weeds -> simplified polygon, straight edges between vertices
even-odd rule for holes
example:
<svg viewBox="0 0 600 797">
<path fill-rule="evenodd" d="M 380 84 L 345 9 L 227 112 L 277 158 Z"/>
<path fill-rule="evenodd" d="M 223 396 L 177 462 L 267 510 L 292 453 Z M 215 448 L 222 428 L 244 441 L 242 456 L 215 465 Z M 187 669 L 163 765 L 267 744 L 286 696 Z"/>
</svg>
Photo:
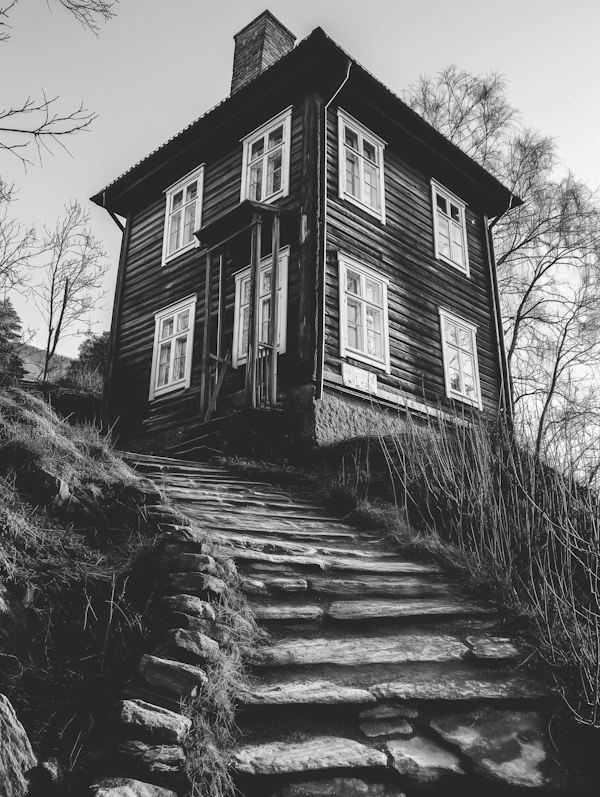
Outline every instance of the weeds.
<svg viewBox="0 0 600 797">
<path fill-rule="evenodd" d="M 509 426 L 501 419 L 493 425 L 474 419 L 467 423 L 459 417 L 455 423 L 431 419 L 425 428 L 408 419 L 405 433 L 380 438 L 397 493 L 403 496 L 403 513 L 410 526 L 422 531 L 420 542 L 467 572 L 473 581 L 494 589 L 500 601 L 530 618 L 536 629 L 540 653 L 552 667 L 563 696 L 579 722 L 600 728 L 600 503 L 598 495 L 516 445 Z"/>
</svg>

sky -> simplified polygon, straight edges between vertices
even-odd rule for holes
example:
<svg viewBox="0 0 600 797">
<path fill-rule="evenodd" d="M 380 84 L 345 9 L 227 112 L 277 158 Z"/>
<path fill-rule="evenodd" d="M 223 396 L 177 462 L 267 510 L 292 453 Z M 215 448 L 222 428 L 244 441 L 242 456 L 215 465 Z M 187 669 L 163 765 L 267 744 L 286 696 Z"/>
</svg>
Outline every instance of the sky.
<svg viewBox="0 0 600 797">
<path fill-rule="evenodd" d="M 105 279 L 106 307 L 92 318 L 95 333 L 109 328 L 121 236 L 119 229 L 107 213 L 87 199 L 226 96 L 229 91 L 233 53 L 233 35 L 267 8 L 301 40 L 319 25 L 347 52 L 398 95 L 421 74 L 433 74 L 451 64 L 475 74 L 495 69 L 507 77 L 510 101 L 521 110 L 526 123 L 555 138 L 565 165 L 592 188 L 600 186 L 600 109 L 598 90 L 600 83 L 600 3 L 596 0 L 509 0 L 499 3 L 483 3 L 478 0 L 307 0 L 168 0 L 122 0 L 115 4 L 116 17 L 102 26 L 98 36 L 86 30 L 55 0 L 20 0 L 10 13 L 11 40 L 0 44 L 0 109 L 22 103 L 27 97 L 58 96 L 57 109 L 71 111 L 81 104 L 98 115 L 89 129 L 67 140 L 68 153 L 56 144 L 40 163 L 36 153 L 26 171 L 15 157 L 0 150 L 0 176 L 15 183 L 19 197 L 10 210 L 21 223 L 52 227 L 70 200 L 79 200 L 90 212 L 90 230 L 103 242 L 111 267 Z M 25 327 L 40 330 L 32 343 L 43 347 L 43 324 L 29 295 L 11 297 Z M 87 325 L 81 323 L 59 345 L 59 353 L 74 357 Z"/>
</svg>

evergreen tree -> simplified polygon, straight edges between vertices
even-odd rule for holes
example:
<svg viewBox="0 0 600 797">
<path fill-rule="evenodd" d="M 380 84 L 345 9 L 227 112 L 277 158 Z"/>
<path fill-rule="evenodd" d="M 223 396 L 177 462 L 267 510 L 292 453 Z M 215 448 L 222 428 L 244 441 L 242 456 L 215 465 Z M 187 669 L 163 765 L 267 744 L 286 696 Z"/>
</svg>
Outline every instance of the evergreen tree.
<svg viewBox="0 0 600 797">
<path fill-rule="evenodd" d="M 19 352 L 21 341 L 21 321 L 10 300 L 7 296 L 6 298 L 0 300 L 0 386 L 4 387 L 15 384 L 25 376 L 25 370 Z"/>
</svg>

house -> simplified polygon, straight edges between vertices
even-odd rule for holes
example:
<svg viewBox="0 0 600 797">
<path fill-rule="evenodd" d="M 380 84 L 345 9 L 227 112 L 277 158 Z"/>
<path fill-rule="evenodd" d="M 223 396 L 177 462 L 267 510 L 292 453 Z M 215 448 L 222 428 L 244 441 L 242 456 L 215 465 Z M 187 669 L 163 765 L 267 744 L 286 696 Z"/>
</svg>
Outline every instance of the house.
<svg viewBox="0 0 600 797">
<path fill-rule="evenodd" d="M 511 406 L 490 228 L 491 221 L 521 202 L 492 176 L 432 128 L 318 28 L 296 46 L 294 36 L 267 10 L 236 35 L 231 95 L 92 197 L 116 219 L 125 218 L 110 344 L 104 411 L 133 448 L 177 452 L 219 423 L 233 435 L 254 424 L 260 434 L 316 446 L 403 423 L 405 408 L 422 415 L 452 410 L 493 412 Z"/>
</svg>

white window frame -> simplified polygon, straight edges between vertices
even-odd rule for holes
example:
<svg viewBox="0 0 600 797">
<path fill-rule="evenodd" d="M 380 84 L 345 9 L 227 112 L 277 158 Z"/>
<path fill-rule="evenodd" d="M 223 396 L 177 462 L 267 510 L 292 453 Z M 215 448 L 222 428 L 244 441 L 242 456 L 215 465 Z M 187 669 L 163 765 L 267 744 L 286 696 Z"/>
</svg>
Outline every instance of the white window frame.
<svg viewBox="0 0 600 797">
<path fill-rule="evenodd" d="M 149 399 L 151 400 L 176 390 L 189 388 L 191 380 L 192 361 L 197 295 L 195 294 L 187 297 L 158 311 L 155 315 L 155 328 L 150 382 Z M 169 366 L 169 375 L 167 383 L 161 386 L 157 386 L 159 371 L 159 351 L 165 340 L 171 342 Z M 185 371 L 183 377 L 173 381 L 173 368 L 174 364 L 173 349 L 176 341 L 185 338 L 185 348 Z M 189 311 L 188 329 L 178 334 L 176 330 L 176 316 L 186 310 Z M 161 340 L 161 331 L 163 322 L 171 316 L 174 320 L 172 335 L 165 339 Z"/>
<path fill-rule="evenodd" d="M 235 273 L 235 288 L 234 323 L 232 353 L 232 367 L 236 368 L 247 363 L 247 347 L 243 348 L 243 336 L 242 315 L 243 307 L 249 304 L 243 301 L 242 290 L 245 281 L 250 278 L 250 266 Z M 279 263 L 279 282 L 277 348 L 278 354 L 284 354 L 286 350 L 287 334 L 288 273 L 290 248 L 285 246 L 280 250 Z M 261 282 L 263 275 L 271 269 L 272 263 L 272 255 L 269 255 L 261 260 L 259 273 Z M 270 297 L 270 290 L 260 297 L 262 301 Z"/>
<path fill-rule="evenodd" d="M 338 139 L 339 161 L 338 165 L 339 183 L 339 196 L 344 199 L 356 205 L 380 220 L 384 224 L 386 223 L 385 204 L 384 153 L 386 142 L 372 132 L 342 109 L 338 107 Z M 377 182 L 379 199 L 379 207 L 374 207 L 364 200 L 365 186 L 365 163 L 367 159 L 363 153 L 363 146 L 365 142 L 373 147 L 377 154 L 377 162 L 378 178 Z M 359 143 L 359 150 L 352 150 L 356 157 L 359 170 L 359 196 L 356 196 L 348 190 L 346 165 L 346 154 L 347 146 L 345 136 L 346 126 L 357 135 Z"/>
<path fill-rule="evenodd" d="M 431 179 L 435 250 L 436 258 L 450 264 L 468 277 L 470 276 L 466 221 L 466 204 L 458 197 L 434 179 Z M 450 256 L 442 253 L 439 226 L 442 219 L 448 225 L 449 233 Z M 459 220 L 452 217 L 452 213 L 445 213 L 438 205 L 438 196 L 457 209 Z M 457 233 L 461 235 L 464 255 L 464 264 L 455 253 L 455 245 L 453 234 Z"/>
<path fill-rule="evenodd" d="M 182 216 L 182 221 L 185 217 L 185 208 L 193 203 L 191 201 L 185 202 L 185 190 L 196 181 L 196 198 L 192 200 L 195 204 L 193 233 L 201 227 L 203 197 L 204 163 L 189 173 L 165 190 L 166 198 L 165 219 L 163 241 L 162 262 L 163 266 L 183 253 L 199 246 L 199 242 L 192 234 L 192 239 L 186 243 L 181 245 L 171 252 L 168 251 L 172 217 L 179 211 Z M 180 191 L 184 191 L 184 201 L 180 209 L 173 211 L 172 207 L 175 195 Z"/>
<path fill-rule="evenodd" d="M 444 308 L 439 307 L 441 340 L 444 370 L 446 393 L 448 398 L 455 399 L 482 409 L 482 399 L 478 363 L 477 340 L 477 325 L 469 322 Z M 471 341 L 471 351 L 454 344 L 446 340 L 447 327 L 449 323 L 455 324 L 468 333 Z M 455 349 L 459 354 L 459 366 L 461 386 L 457 389 L 452 387 L 449 366 L 449 349 Z M 473 362 L 473 377 L 475 394 L 471 396 L 465 389 L 462 377 L 464 358 L 471 355 Z"/>
<path fill-rule="evenodd" d="M 340 342 L 340 357 L 345 358 L 350 358 L 373 366 L 385 372 L 390 373 L 389 332 L 389 323 L 387 293 L 389 279 L 360 262 L 342 253 L 338 253 L 339 294 Z M 348 342 L 348 297 L 346 280 L 348 269 L 360 275 L 362 296 L 356 297 L 362 306 L 361 314 L 363 318 L 362 328 L 366 330 L 366 308 L 370 303 L 365 296 L 364 286 L 365 278 L 381 284 L 382 300 L 380 307 L 382 315 L 382 346 L 383 350 L 381 358 L 369 354 L 365 351 L 350 346 Z"/>
<path fill-rule="evenodd" d="M 267 166 L 269 151 L 265 145 L 262 157 L 262 166 L 261 197 L 258 201 L 268 204 L 289 194 L 290 169 L 291 129 L 292 106 L 290 106 L 240 140 L 243 146 L 242 169 L 240 200 L 250 199 L 250 181 L 249 177 L 252 164 L 251 155 L 252 148 L 260 139 L 267 140 L 270 133 L 283 125 L 283 140 L 281 146 L 282 157 L 281 170 L 281 185 L 279 190 L 267 196 L 263 195 L 267 180 Z"/>
</svg>

